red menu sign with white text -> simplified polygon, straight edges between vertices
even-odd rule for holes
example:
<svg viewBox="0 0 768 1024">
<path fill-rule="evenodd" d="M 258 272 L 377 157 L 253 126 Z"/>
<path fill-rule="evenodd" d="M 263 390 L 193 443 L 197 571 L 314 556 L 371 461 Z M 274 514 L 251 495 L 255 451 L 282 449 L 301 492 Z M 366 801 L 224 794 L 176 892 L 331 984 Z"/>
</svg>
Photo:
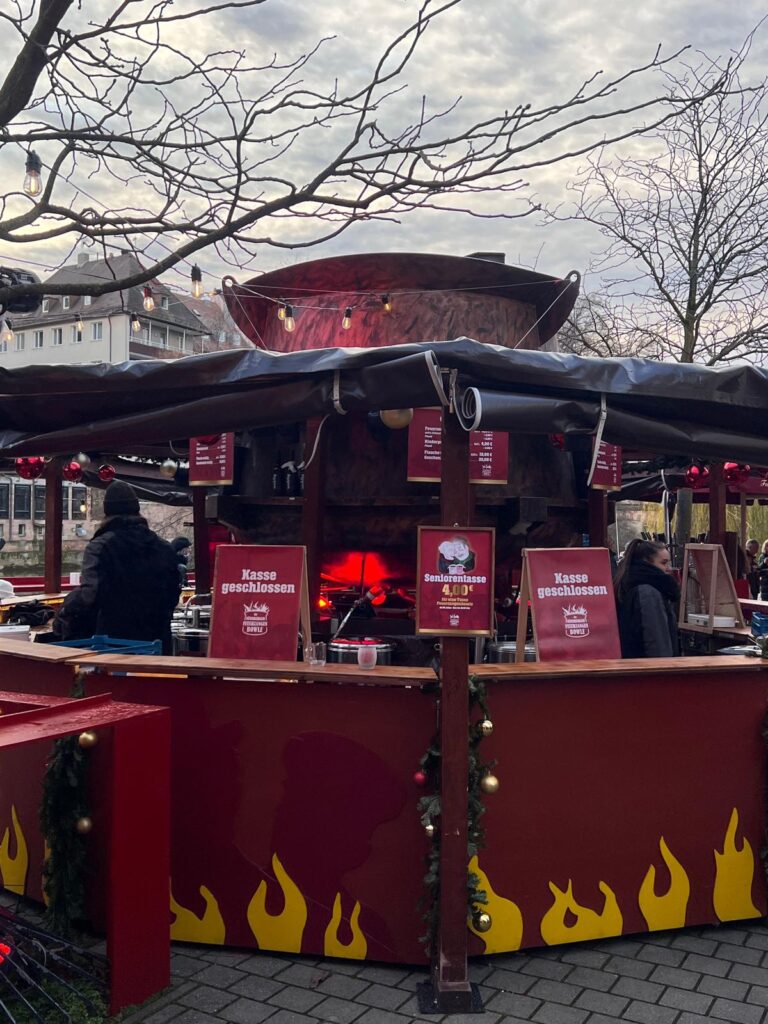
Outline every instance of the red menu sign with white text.
<svg viewBox="0 0 768 1024">
<path fill-rule="evenodd" d="M 440 409 L 415 409 L 408 436 L 407 479 L 412 482 L 441 482 L 442 429 L 442 413 Z M 506 484 L 508 480 L 508 432 L 478 430 L 470 432 L 470 482 L 476 484 Z"/>
<path fill-rule="evenodd" d="M 602 442 L 599 447 L 598 455 L 590 486 L 596 489 L 605 490 L 620 490 L 622 473 L 622 447 Z"/>
<path fill-rule="evenodd" d="M 212 486 L 233 484 L 234 480 L 234 433 L 224 433 L 216 436 L 190 439 L 189 460 L 189 486 Z"/>
<path fill-rule="evenodd" d="M 493 626 L 494 568 L 495 532 L 493 528 L 471 528 L 419 527 L 418 540 L 416 633 L 467 636 L 491 635 Z"/>
<path fill-rule="evenodd" d="M 220 545 L 216 550 L 210 638 L 208 656 L 212 657 L 296 661 L 300 625 L 308 636 L 309 613 L 306 576 L 306 548 L 297 546 L 236 545 Z"/>
<path fill-rule="evenodd" d="M 542 661 L 619 659 L 621 655 L 609 551 L 605 548 L 567 548 L 563 549 L 528 549 L 524 550 L 523 583 L 521 590 L 521 618 L 524 618 L 524 602 L 529 599 L 538 658 Z"/>
</svg>

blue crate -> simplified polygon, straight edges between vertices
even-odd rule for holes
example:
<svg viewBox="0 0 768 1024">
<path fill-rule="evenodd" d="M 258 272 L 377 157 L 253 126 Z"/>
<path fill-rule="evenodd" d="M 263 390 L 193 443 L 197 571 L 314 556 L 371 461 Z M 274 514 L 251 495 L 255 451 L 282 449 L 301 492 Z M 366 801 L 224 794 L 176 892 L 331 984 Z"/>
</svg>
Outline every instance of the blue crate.
<svg viewBox="0 0 768 1024">
<path fill-rule="evenodd" d="M 88 638 L 66 641 L 57 641 L 57 645 L 86 649 L 99 653 L 129 654 L 138 655 L 160 655 L 162 651 L 162 644 L 161 640 L 149 641 L 112 638 L 104 635 L 98 635 Z"/>
</svg>

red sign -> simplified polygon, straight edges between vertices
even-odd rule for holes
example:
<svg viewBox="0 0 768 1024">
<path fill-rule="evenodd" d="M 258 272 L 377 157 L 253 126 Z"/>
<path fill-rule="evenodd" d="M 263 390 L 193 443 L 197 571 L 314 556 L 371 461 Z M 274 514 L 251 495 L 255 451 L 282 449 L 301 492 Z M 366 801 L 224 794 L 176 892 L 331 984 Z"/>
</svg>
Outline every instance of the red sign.
<svg viewBox="0 0 768 1024">
<path fill-rule="evenodd" d="M 214 437 L 194 438 L 190 439 L 189 464 L 189 485 L 194 486 L 212 486 L 232 484 L 234 480 L 234 433 L 224 433 Z"/>
<path fill-rule="evenodd" d="M 303 546 L 221 545 L 216 550 L 209 656 L 246 659 L 296 661 L 301 620 L 309 622 L 306 577 L 306 552 Z"/>
<path fill-rule="evenodd" d="M 561 660 L 619 659 L 621 655 L 609 553 L 607 548 L 567 548 L 563 549 L 525 549 L 524 583 L 521 595 L 521 611 L 525 600 L 530 601 L 538 660 Z"/>
<path fill-rule="evenodd" d="M 605 442 L 600 442 L 597 460 L 591 482 L 591 487 L 602 490 L 621 490 L 622 464 L 622 448 Z M 593 441 L 593 453 L 594 451 L 594 439 Z"/>
<path fill-rule="evenodd" d="M 440 409 L 415 409 L 408 436 L 407 479 L 412 482 L 439 482 L 441 478 L 442 434 L 442 413 Z M 477 484 L 506 484 L 508 480 L 508 433 L 479 430 L 470 432 L 470 482 Z"/>
<path fill-rule="evenodd" d="M 418 538 L 416 633 L 461 635 L 468 636 L 491 635 L 493 626 L 494 560 L 495 531 L 491 528 L 470 528 L 420 527 Z"/>
</svg>

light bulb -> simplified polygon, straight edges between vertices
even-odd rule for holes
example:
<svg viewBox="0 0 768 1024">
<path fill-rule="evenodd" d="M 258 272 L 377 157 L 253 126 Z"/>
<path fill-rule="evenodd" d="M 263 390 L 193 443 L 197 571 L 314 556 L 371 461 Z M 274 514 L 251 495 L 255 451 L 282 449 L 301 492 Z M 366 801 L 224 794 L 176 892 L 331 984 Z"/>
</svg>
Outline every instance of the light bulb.
<svg viewBox="0 0 768 1024">
<path fill-rule="evenodd" d="M 293 314 L 293 307 L 286 303 L 284 311 L 284 319 L 283 323 L 284 329 L 288 332 L 293 332 L 295 329 L 295 322 Z"/>
<path fill-rule="evenodd" d="M 14 338 L 14 332 L 10 321 L 6 320 L 4 323 L 4 327 L 2 333 L 2 341 L 6 343 L 11 343 Z"/>
<path fill-rule="evenodd" d="M 86 513 L 87 509 L 85 502 L 81 502 L 79 506 L 79 510 L 82 514 Z"/>
<path fill-rule="evenodd" d="M 33 150 L 29 150 L 27 156 L 25 169 L 26 173 L 23 182 L 23 191 L 29 196 L 34 197 L 40 194 L 42 190 L 41 170 L 42 166 L 41 160 Z"/>
<path fill-rule="evenodd" d="M 143 306 L 145 311 L 150 312 L 154 310 L 155 304 L 151 288 L 146 285 L 143 290 Z"/>
<path fill-rule="evenodd" d="M 343 330 L 347 330 L 351 328 L 352 307 L 348 306 L 345 310 L 341 325 Z"/>
<path fill-rule="evenodd" d="M 131 320 L 131 329 L 133 333 L 138 333 L 141 329 L 141 324 L 139 319 L 137 315 L 132 313 Z"/>
<path fill-rule="evenodd" d="M 389 294 L 383 294 L 381 298 L 382 305 L 385 312 L 390 313 L 392 310 L 392 305 L 391 298 Z"/>
<path fill-rule="evenodd" d="M 203 296 L 202 275 L 199 266 L 195 265 L 191 268 L 191 293 L 197 300 Z"/>
<path fill-rule="evenodd" d="M 284 321 L 286 317 L 286 307 L 285 303 L 281 302 L 278 305 L 277 316 L 280 321 Z"/>
</svg>

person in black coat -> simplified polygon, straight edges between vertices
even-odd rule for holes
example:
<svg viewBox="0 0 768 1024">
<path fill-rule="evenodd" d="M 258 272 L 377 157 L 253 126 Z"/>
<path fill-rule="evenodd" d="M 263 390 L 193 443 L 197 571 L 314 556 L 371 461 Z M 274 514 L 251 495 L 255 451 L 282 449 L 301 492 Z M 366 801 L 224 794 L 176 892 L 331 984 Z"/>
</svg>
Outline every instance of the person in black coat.
<svg viewBox="0 0 768 1024">
<path fill-rule="evenodd" d="M 84 639 L 94 635 L 106 635 L 114 638 L 140 640 L 162 640 L 164 654 L 171 651 L 171 618 L 180 596 L 181 586 L 177 554 L 170 545 L 151 530 L 139 511 L 139 503 L 133 490 L 126 482 L 115 481 L 106 489 L 104 503 L 105 518 L 84 551 L 80 586 L 68 595 L 53 623 L 53 632 L 58 639 Z"/>
<path fill-rule="evenodd" d="M 627 546 L 614 580 L 622 655 L 626 658 L 645 658 L 678 656 L 679 652 L 677 613 L 680 597 L 680 588 L 672 571 L 669 551 L 665 544 L 637 539 Z"/>
</svg>

